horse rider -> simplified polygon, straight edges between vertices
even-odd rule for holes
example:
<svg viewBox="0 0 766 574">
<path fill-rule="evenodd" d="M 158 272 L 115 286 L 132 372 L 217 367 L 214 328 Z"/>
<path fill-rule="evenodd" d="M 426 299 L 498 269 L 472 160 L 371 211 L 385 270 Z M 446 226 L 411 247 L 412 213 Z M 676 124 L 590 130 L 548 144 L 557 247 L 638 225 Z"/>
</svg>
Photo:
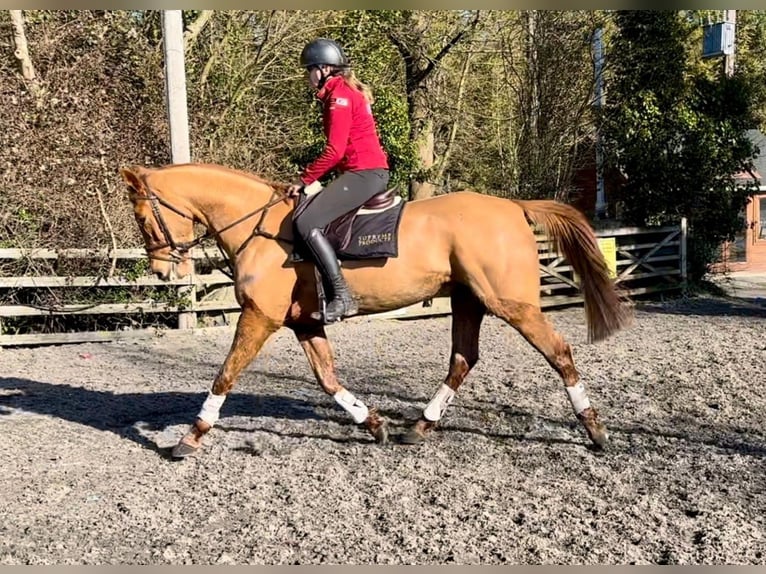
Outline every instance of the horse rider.
<svg viewBox="0 0 766 574">
<path fill-rule="evenodd" d="M 329 324 L 358 313 L 358 306 L 341 271 L 336 254 L 322 230 L 334 220 L 361 206 L 375 195 L 386 190 L 389 179 L 389 166 L 387 156 L 381 145 L 371 107 L 373 100 L 371 90 L 357 78 L 346 55 L 340 45 L 331 39 L 317 38 L 305 45 L 300 56 L 300 64 L 306 70 L 308 83 L 323 106 L 323 125 L 326 142 L 323 152 L 300 173 L 300 182 L 289 186 L 290 195 L 297 195 L 302 189 L 335 170 L 337 177 L 327 184 L 294 219 L 295 229 L 308 248 L 322 279 L 327 299 L 323 320 Z"/>
</svg>

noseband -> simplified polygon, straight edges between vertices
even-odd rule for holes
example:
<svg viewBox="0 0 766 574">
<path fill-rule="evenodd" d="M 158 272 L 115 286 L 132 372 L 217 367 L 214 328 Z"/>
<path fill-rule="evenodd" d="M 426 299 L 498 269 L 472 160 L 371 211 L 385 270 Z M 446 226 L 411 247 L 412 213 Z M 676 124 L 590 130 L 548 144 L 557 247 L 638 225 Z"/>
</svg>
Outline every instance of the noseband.
<svg viewBox="0 0 766 574">
<path fill-rule="evenodd" d="M 136 197 L 137 200 L 149 200 L 153 215 L 159 226 L 166 242 L 145 247 L 149 258 L 174 263 L 180 263 L 192 248 L 200 244 L 206 239 L 213 237 L 217 238 L 224 232 L 260 213 L 260 218 L 253 231 L 235 252 L 235 257 L 240 254 L 254 237 L 260 236 L 279 241 L 292 242 L 264 230 L 262 226 L 269 208 L 285 200 L 288 196 L 282 192 L 274 189 L 270 200 L 264 205 L 218 230 L 208 227 L 204 234 L 186 242 L 179 242 L 175 241 L 161 211 L 160 206 L 167 208 L 180 216 L 193 222 L 195 218 L 172 205 L 147 187 L 146 191 L 147 197 Z M 170 251 L 168 257 L 159 256 L 153 252 L 170 246 Z M 230 268 L 231 264 L 219 244 L 219 246 Z"/>
<path fill-rule="evenodd" d="M 184 218 L 194 221 L 193 217 L 183 212 L 170 204 L 158 196 L 152 190 L 146 189 L 147 197 L 137 197 L 137 199 L 149 200 L 153 215 L 159 226 L 165 239 L 165 243 L 160 243 L 146 248 L 149 258 L 176 263 L 181 262 L 185 254 L 193 247 L 197 245 L 210 236 L 209 231 L 202 236 L 188 242 L 176 242 L 173 237 L 161 212 L 160 205 L 163 206 Z M 156 255 L 152 252 L 162 249 L 170 246 L 171 249 L 168 257 L 164 257 Z"/>
</svg>

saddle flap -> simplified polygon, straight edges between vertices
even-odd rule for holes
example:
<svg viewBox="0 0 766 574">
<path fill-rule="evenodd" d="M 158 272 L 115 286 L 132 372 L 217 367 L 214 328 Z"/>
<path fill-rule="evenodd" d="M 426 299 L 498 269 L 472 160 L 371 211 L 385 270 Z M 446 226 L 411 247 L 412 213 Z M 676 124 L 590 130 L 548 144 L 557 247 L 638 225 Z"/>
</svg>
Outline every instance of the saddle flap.
<svg viewBox="0 0 766 574">
<path fill-rule="evenodd" d="M 331 223 L 327 227 L 326 234 L 336 239 L 340 250 L 345 250 L 349 245 L 352 239 L 354 222 L 359 215 L 372 215 L 383 212 L 397 205 L 401 202 L 401 197 L 395 193 L 396 188 L 391 188 L 374 196 L 358 208 L 342 216 Z"/>
<path fill-rule="evenodd" d="M 327 225 L 323 231 L 327 239 L 342 258 L 362 259 L 384 256 L 396 256 L 396 232 L 404 203 L 395 186 L 372 197 L 361 206 L 339 217 Z M 314 182 L 310 185 L 306 186 L 296 202 L 294 217 L 299 215 L 311 201 L 323 188 L 319 182 Z M 294 251 L 292 261 L 301 261 L 303 257 Z M 355 240 L 355 234 L 363 228 L 365 235 Z"/>
</svg>

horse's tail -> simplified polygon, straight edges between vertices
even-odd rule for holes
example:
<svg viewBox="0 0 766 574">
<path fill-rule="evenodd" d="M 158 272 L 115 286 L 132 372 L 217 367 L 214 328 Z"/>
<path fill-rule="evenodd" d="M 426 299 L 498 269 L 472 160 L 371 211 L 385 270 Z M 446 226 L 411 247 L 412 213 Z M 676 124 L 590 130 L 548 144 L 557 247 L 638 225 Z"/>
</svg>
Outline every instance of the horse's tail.
<svg viewBox="0 0 766 574">
<path fill-rule="evenodd" d="M 610 278 L 607 264 L 598 244 L 594 230 L 582 212 L 570 205 L 552 200 L 512 200 L 522 208 L 526 216 L 532 223 L 540 225 L 556 247 L 572 266 L 580 281 L 580 286 L 584 296 L 584 304 L 588 327 L 588 341 L 598 341 L 605 339 L 630 322 L 632 316 L 629 308 L 615 287 L 614 281 Z"/>
</svg>

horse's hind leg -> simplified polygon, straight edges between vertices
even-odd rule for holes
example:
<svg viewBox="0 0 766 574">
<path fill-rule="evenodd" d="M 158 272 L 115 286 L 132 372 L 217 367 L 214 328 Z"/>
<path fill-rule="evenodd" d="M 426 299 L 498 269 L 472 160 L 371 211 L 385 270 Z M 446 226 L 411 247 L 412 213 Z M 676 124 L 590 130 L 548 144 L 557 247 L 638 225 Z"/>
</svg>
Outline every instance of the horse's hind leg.
<svg viewBox="0 0 766 574">
<path fill-rule="evenodd" d="M 574 364 L 570 346 L 554 328 L 538 307 L 531 304 L 505 300 L 490 303 L 490 311 L 503 319 L 516 329 L 531 344 L 540 352 L 563 379 L 567 393 L 576 415 L 586 429 L 589 437 L 596 447 L 602 448 L 606 443 L 608 436 L 605 426 L 600 422 L 596 409 L 590 405 L 584 386 L 579 380 L 579 374 Z"/>
<path fill-rule="evenodd" d="M 440 421 L 447 407 L 453 399 L 456 392 L 479 358 L 479 336 L 481 324 L 487 308 L 467 287 L 458 284 L 453 289 L 451 296 L 452 320 L 452 345 L 449 370 L 445 380 L 433 396 L 420 417 L 411 430 L 402 437 L 402 442 L 406 444 L 420 444 Z"/>
<path fill-rule="evenodd" d="M 361 401 L 339 383 L 337 378 L 332 348 L 326 336 L 325 330 L 322 325 L 302 325 L 292 327 L 305 353 L 316 379 L 327 394 L 333 397 L 340 407 L 348 413 L 357 424 L 363 424 L 374 437 L 378 443 L 385 443 L 388 439 L 387 423 L 379 414 L 376 408 L 369 408 Z"/>
<path fill-rule="evenodd" d="M 183 458 L 197 451 L 202 445 L 202 438 L 217 422 L 221 407 L 240 374 L 259 352 L 265 342 L 280 326 L 267 318 L 259 311 L 250 307 L 243 307 L 229 352 L 216 377 L 209 393 L 195 422 L 186 434 L 173 449 L 172 454 L 173 458 Z"/>
</svg>

